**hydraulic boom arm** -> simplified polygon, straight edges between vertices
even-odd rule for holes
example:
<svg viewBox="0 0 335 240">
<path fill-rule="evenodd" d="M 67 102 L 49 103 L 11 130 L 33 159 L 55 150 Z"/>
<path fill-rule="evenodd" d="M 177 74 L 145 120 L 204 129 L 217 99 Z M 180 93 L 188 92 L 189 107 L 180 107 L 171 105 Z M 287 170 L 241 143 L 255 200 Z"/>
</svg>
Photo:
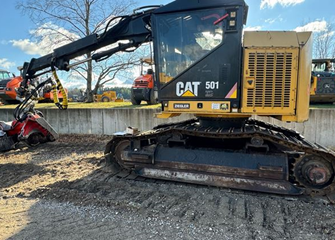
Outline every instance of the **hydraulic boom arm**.
<svg viewBox="0 0 335 240">
<path fill-rule="evenodd" d="M 70 61 L 75 58 L 102 48 L 122 40 L 129 41 L 126 43 L 119 43 L 117 47 L 112 48 L 102 52 L 94 53 L 91 58 L 79 62 L 82 63 L 91 60 L 100 61 L 105 59 L 117 52 L 126 51 L 131 48 L 137 48 L 143 43 L 151 41 L 151 33 L 150 18 L 151 12 L 159 6 L 149 6 L 150 10 L 139 12 L 134 11 L 134 14 L 126 16 L 115 17 L 108 22 L 104 32 L 100 34 L 95 33 L 63 46 L 56 49 L 50 54 L 38 58 L 34 58 L 29 62 L 25 62 L 22 71 L 23 81 L 19 90 L 21 95 L 25 95 L 28 89 L 28 82 L 32 79 L 45 73 L 50 71 L 50 70 L 39 72 L 50 67 L 54 67 L 60 70 L 68 71 L 73 66 L 78 64 L 70 65 Z M 120 19 L 118 23 L 109 28 L 112 21 Z"/>
</svg>

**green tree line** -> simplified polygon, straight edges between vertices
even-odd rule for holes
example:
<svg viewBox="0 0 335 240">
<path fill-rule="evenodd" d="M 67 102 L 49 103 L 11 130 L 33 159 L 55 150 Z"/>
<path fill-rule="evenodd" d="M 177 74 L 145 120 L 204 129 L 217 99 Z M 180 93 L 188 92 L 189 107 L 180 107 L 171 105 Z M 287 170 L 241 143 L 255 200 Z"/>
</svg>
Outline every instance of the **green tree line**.
<svg viewBox="0 0 335 240">
<path fill-rule="evenodd" d="M 107 89 L 105 90 L 115 91 L 117 95 L 118 94 L 121 93 L 124 99 L 130 99 L 131 94 L 131 90 L 130 88 L 122 87 L 110 87 Z M 79 97 L 83 95 L 85 91 L 81 89 L 77 88 L 71 88 L 73 89 L 68 89 L 68 97 L 73 99 L 79 96 Z"/>
</svg>

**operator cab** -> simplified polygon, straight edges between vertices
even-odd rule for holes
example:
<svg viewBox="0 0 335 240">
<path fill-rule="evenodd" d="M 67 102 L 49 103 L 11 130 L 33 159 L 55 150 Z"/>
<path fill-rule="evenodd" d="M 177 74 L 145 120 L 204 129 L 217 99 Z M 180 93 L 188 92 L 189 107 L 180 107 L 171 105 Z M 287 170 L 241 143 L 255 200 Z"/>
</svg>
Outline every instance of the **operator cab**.
<svg viewBox="0 0 335 240">
<path fill-rule="evenodd" d="M 243 0 L 228 1 L 221 1 L 217 0 L 204 3 L 201 1 L 184 1 L 178 0 L 155 11 L 153 15 L 153 27 L 155 52 L 156 74 L 158 80 L 159 97 L 162 102 L 173 101 L 211 101 L 215 100 L 226 101 L 232 106 L 239 107 L 240 104 L 238 87 L 240 88 L 242 54 L 242 33 L 243 25 L 246 21 L 248 7 Z"/>
<path fill-rule="evenodd" d="M 335 59 L 313 59 L 312 64 L 312 69 L 313 73 L 317 75 L 319 73 L 326 72 L 335 74 L 334 70 L 335 66 Z"/>
<path fill-rule="evenodd" d="M 14 74 L 12 74 L 9 72 L 5 70 L 1 70 L 0 68 L 0 80 L 7 79 L 11 79 L 9 78 L 15 77 Z"/>
<path fill-rule="evenodd" d="M 8 82 L 10 82 L 13 77 L 15 77 L 14 74 L 12 74 L 9 72 L 5 70 L 1 70 L 0 68 L 0 90 L 5 90 L 6 87 Z"/>
</svg>

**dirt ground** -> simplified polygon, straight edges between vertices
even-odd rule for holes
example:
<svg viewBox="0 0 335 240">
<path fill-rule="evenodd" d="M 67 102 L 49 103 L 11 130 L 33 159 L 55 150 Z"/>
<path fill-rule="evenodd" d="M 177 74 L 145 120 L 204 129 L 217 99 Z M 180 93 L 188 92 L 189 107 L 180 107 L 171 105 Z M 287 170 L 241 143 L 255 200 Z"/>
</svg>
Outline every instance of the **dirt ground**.
<svg viewBox="0 0 335 240">
<path fill-rule="evenodd" d="M 58 141 L 31 148 L 23 148 L 0 155 L 0 239 L 114 239 L 247 239 L 335 239 L 335 206 L 331 205 L 324 199 L 314 199 L 302 197 L 288 197 L 185 184 L 156 181 L 137 181 L 118 178 L 105 165 L 103 154 L 104 147 L 110 137 L 104 136 L 92 136 L 62 135 Z"/>
</svg>

